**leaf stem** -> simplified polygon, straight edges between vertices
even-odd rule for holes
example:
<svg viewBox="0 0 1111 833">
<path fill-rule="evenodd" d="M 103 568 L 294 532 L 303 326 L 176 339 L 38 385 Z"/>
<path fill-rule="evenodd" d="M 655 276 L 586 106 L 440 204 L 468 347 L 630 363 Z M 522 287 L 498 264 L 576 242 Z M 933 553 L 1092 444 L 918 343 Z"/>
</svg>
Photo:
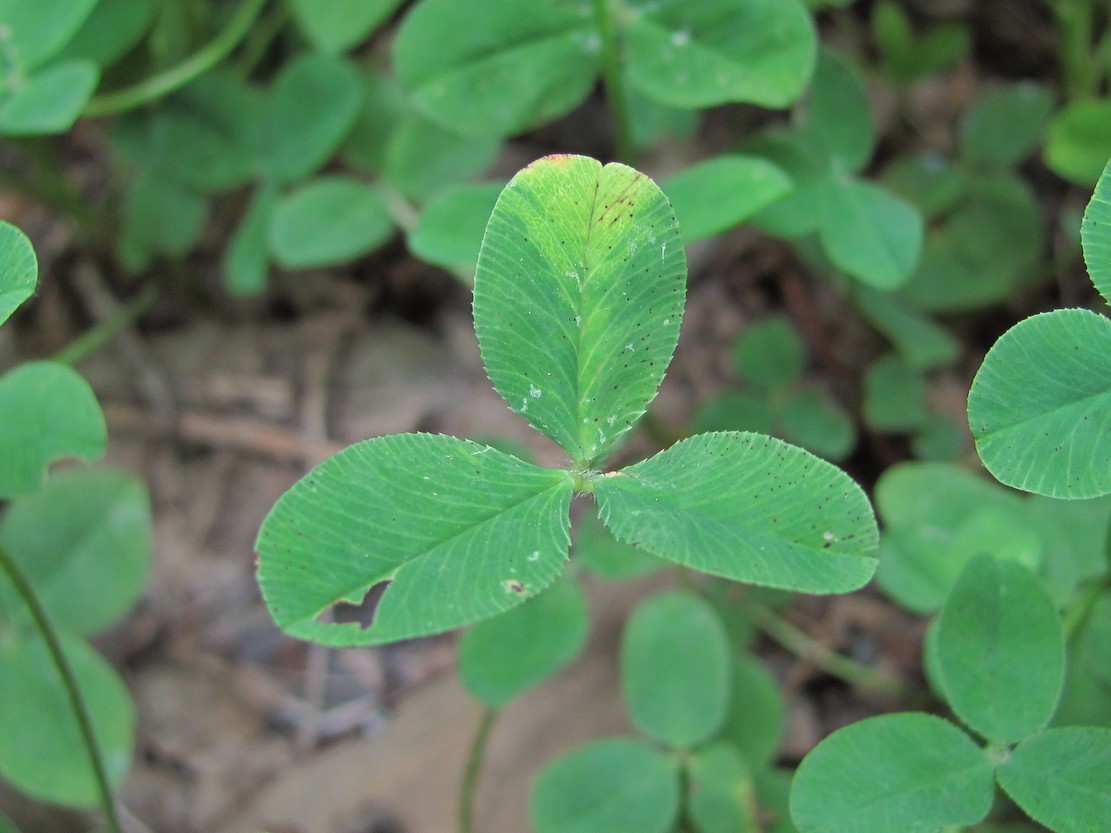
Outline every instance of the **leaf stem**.
<svg viewBox="0 0 1111 833">
<path fill-rule="evenodd" d="M 150 282 L 136 297 L 113 312 L 111 316 L 101 321 L 60 350 L 51 358 L 54 361 L 72 366 L 109 343 L 121 332 L 141 316 L 154 302 L 158 296 L 158 288 Z"/>
<path fill-rule="evenodd" d="M 742 595 L 738 600 L 748 618 L 761 630 L 783 647 L 825 672 L 854 685 L 894 697 L 905 694 L 905 687 L 901 681 L 894 677 L 839 654 L 823 645 L 768 607 Z"/>
<path fill-rule="evenodd" d="M 62 648 L 58 635 L 29 582 L 4 548 L 0 545 L 0 566 L 28 609 L 49 650 L 53 662 L 61 678 L 88 752 L 100 796 L 100 801 L 110 833 L 120 833 L 121 829 L 112 795 L 102 754 L 94 733 L 92 723 L 78 684 Z"/>
<path fill-rule="evenodd" d="M 248 33 L 267 0 L 244 0 L 231 16 L 225 28 L 210 42 L 176 65 L 133 85 L 114 92 L 94 96 L 86 106 L 82 116 L 101 116 L 117 114 L 155 101 L 177 90 L 213 67 L 229 55 Z"/>
<path fill-rule="evenodd" d="M 458 814 L 458 825 L 459 833 L 472 833 L 474 810 L 478 777 L 490 735 L 500 713 L 498 709 L 486 708 L 483 714 L 470 748 L 463 776 Z"/>
<path fill-rule="evenodd" d="M 610 0 L 594 0 L 594 11 L 595 23 L 601 39 L 601 58 L 603 70 L 603 77 L 607 102 L 614 125 L 616 153 L 619 161 L 630 164 L 634 161 L 635 151 L 628 111 L 624 84 L 623 84 L 620 49 L 614 28 L 614 13 Z"/>
</svg>

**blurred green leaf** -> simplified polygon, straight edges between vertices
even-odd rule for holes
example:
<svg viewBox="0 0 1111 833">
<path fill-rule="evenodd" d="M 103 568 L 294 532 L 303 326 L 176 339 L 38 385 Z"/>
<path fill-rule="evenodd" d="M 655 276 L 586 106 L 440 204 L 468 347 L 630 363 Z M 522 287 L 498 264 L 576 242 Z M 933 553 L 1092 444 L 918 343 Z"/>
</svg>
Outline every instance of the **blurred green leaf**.
<svg viewBox="0 0 1111 833">
<path fill-rule="evenodd" d="M 566 0 L 540 4 L 527 0 L 500 0 L 477 15 L 472 7 L 453 0 L 423 0 L 406 15 L 393 45 L 396 73 L 413 106 L 424 115 L 450 129 L 473 135 L 506 136 L 563 115 L 585 98 L 596 81 L 599 67 L 600 36 L 595 30 L 591 3 L 586 0 Z"/>
<path fill-rule="evenodd" d="M 1111 780 L 1111 729 L 1090 727 L 1069 727 L 1049 730 L 1022 742 L 998 768 L 998 780 L 1005 792 L 1034 819 L 1058 833 L 1088 833 L 1102 828 L 1111 816 L 1111 793 L 1106 789 Z"/>
<path fill-rule="evenodd" d="M 319 54 L 305 53 L 284 64 L 272 88 L 268 132 L 270 173 L 273 177 L 283 183 L 295 181 L 315 171 L 338 150 L 359 114 L 361 86 L 358 74 L 352 66 L 341 60 Z"/>
<path fill-rule="evenodd" d="M 797 0 L 702 0 L 698 4 L 675 0 L 628 0 L 624 29 L 628 78 L 642 93 L 661 102 L 677 107 L 700 108 L 731 102 L 747 102 L 770 107 L 785 107 L 800 94 L 812 72 L 815 60 L 816 38 L 813 21 Z"/>
<path fill-rule="evenodd" d="M 45 3 L 40 0 L 0 0 L 0 19 L 6 27 L 5 59 L 24 73 L 41 65 L 59 53 L 81 27 L 90 15 L 99 0 L 51 0 Z"/>
<path fill-rule="evenodd" d="M 732 352 L 733 364 L 738 375 L 748 383 L 770 389 L 776 389 L 787 385 L 799 378 L 802 373 L 806 357 L 806 347 L 791 321 L 783 315 L 774 315 L 745 327 L 735 342 Z"/>
<path fill-rule="evenodd" d="M 34 633 L 8 633 L 0 641 L 0 679 L 19 682 L 0 686 L 0 773 L 10 784 L 36 798 L 71 807 L 94 807 L 101 798 L 90 764 L 89 757 L 64 686 L 44 642 Z M 120 785 L 130 762 L 134 721 L 133 709 L 126 687 L 112 668 L 80 638 L 61 634 L 62 647 L 83 695 L 111 784 Z"/>
<path fill-rule="evenodd" d="M 415 114 L 403 119 L 394 129 L 385 149 L 381 172 L 402 194 L 412 200 L 423 201 L 445 187 L 480 173 L 490 166 L 501 147 L 500 139 L 485 137 L 461 136 Z"/>
<path fill-rule="evenodd" d="M 482 184 L 449 186 L 427 203 L 414 228 L 408 233 L 407 242 L 411 252 L 423 260 L 446 268 L 474 271 L 486 226 L 497 199 L 504 187 L 504 183 L 480 183 Z"/>
<path fill-rule="evenodd" d="M 666 562 L 635 547 L 618 541 L 593 513 L 587 513 L 577 525 L 577 536 L 572 554 L 577 561 L 597 576 L 610 581 L 628 580 L 657 571 L 667 566 Z"/>
<path fill-rule="evenodd" d="M 269 265 L 269 258 L 267 238 L 278 198 L 277 189 L 271 183 L 265 182 L 258 186 L 223 255 L 222 264 L 225 286 L 230 294 L 244 296 L 260 294 L 265 288 Z"/>
<path fill-rule="evenodd" d="M 460 678 L 469 693 L 489 708 L 498 709 L 523 692 L 540 683 L 572 661 L 580 652 L 588 636 L 589 622 L 586 600 L 577 582 L 563 577 L 541 594 L 502 614 L 478 623 L 465 634 L 458 644 Z"/>
<path fill-rule="evenodd" d="M 782 696 L 775 680 L 757 657 L 746 652 L 734 653 L 732 685 L 728 713 L 722 735 L 739 749 L 748 765 L 755 771 L 771 764 L 782 740 L 786 719 Z"/>
<path fill-rule="evenodd" d="M 144 483 L 122 472 L 78 469 L 54 474 L 40 491 L 11 504 L 0 523 L 0 543 L 30 582 L 54 625 L 75 633 L 93 634 L 118 620 L 137 601 L 145 585 L 151 542 L 151 513 Z M 0 588 L 0 610 L 6 605 L 18 618 L 26 620 L 20 599 Z"/>
<path fill-rule="evenodd" d="M 622 686 L 632 722 L 642 732 L 674 748 L 687 748 L 706 739 L 720 729 L 726 717 L 731 683 L 730 647 L 723 627 L 711 605 L 698 597 L 687 593 L 673 592 L 654 596 L 639 604 L 626 624 L 621 651 L 621 670 Z"/>
<path fill-rule="evenodd" d="M 325 53 L 334 54 L 345 52 L 363 41 L 401 4 L 402 0 L 288 0 L 298 25 L 312 45 Z"/>
<path fill-rule="evenodd" d="M 857 173 L 871 158 L 876 139 L 871 110 L 863 80 L 846 59 L 828 50 L 821 50 L 810 86 L 801 129 L 802 134 L 813 147 L 822 149 L 837 174 Z"/>
<path fill-rule="evenodd" d="M 12 498 L 30 493 L 42 487 L 49 464 L 61 458 L 76 457 L 89 461 L 99 458 L 104 452 L 107 439 L 104 418 L 91 387 L 78 373 L 68 366 L 46 361 L 24 362 L 0 377 L 0 424 L 5 428 L 0 433 L 0 498 Z"/>
<path fill-rule="evenodd" d="M 661 183 L 661 188 L 672 202 L 685 243 L 713 236 L 742 223 L 761 209 L 787 195 L 792 190 L 790 178 L 777 167 L 763 158 L 738 155 L 722 155 L 692 165 Z"/>
<path fill-rule="evenodd" d="M 849 455 L 856 441 L 856 433 L 851 415 L 832 400 L 816 390 L 807 390 L 791 396 L 784 404 L 781 419 L 783 438 L 808 450 L 827 460 L 838 461 Z"/>
<path fill-rule="evenodd" d="M 156 10 L 154 0 L 97 0 L 96 5 L 74 37 L 67 44 L 59 54 L 59 59 L 80 58 L 91 60 L 101 68 L 109 66 L 125 55 L 137 45 L 153 24 Z"/>
<path fill-rule="evenodd" d="M 808 754 L 797 771 L 791 795 L 791 814 L 797 826 L 808 833 L 891 833 L 896 830 L 908 833 L 926 833 L 950 825 L 974 825 L 986 816 L 994 798 L 993 768 L 988 756 L 959 729 L 936 716 L 918 713 L 899 713 L 864 719 L 832 733 Z"/>
<path fill-rule="evenodd" d="M 1047 89 L 1032 82 L 1021 82 L 994 90 L 980 97 L 964 117 L 960 127 L 960 138 L 963 157 L 974 164 L 1001 166 L 1016 165 L 1033 152 L 1041 139 L 1054 105 L 1053 96 Z"/>
<path fill-rule="evenodd" d="M 0 86 L 0 134 L 17 135 L 39 135 L 65 132 L 72 126 L 92 94 L 99 80 L 99 72 L 95 64 L 85 59 L 73 59 L 47 66 L 29 76 L 16 88 L 9 88 L 6 96 Z"/>
<path fill-rule="evenodd" d="M 135 271 L 145 268 L 153 257 L 161 255 L 177 258 L 183 257 L 193 246 L 200 234 L 208 212 L 208 203 L 205 197 L 148 170 L 140 170 L 135 176 L 125 197 L 123 226 L 118 244 L 121 256 L 128 268 Z"/>
<path fill-rule="evenodd" d="M 377 189 L 352 178 L 336 175 L 317 177 L 278 199 L 271 215 L 267 236 L 269 252 L 277 263 L 287 269 L 303 269 L 330 266 L 354 259 L 371 251 L 388 239 L 393 230 L 393 223 L 384 199 Z"/>
<path fill-rule="evenodd" d="M 955 714 L 979 735 L 999 743 L 1012 743 L 1022 740 L 1048 724 L 1058 701 L 1065 675 L 1065 640 L 1058 614 L 1041 581 L 1022 565 L 984 555 L 971 558 L 949 594 L 938 620 L 936 648 L 940 680 Z"/>
<path fill-rule="evenodd" d="M 1111 156 L 1111 100 L 1100 99 L 1079 101 L 1068 104 L 1057 113 L 1050 122 L 1044 150 L 1044 159 L 1047 166 L 1064 179 L 1083 185 L 1089 185 L 1099 178 Z"/>
<path fill-rule="evenodd" d="M 677 818 L 680 804 L 680 772 L 677 763 L 664 753 L 643 741 L 621 738 L 609 738 L 591 742 L 545 765 L 534 782 L 529 804 L 529 818 L 536 833 L 614 833 L 618 831 L 636 831 L 640 833 L 668 833 Z"/>
<path fill-rule="evenodd" d="M 744 762 L 733 747 L 727 743 L 717 743 L 696 750 L 687 761 L 687 793 L 686 809 L 696 833 L 761 833 L 754 787 Z"/>
</svg>

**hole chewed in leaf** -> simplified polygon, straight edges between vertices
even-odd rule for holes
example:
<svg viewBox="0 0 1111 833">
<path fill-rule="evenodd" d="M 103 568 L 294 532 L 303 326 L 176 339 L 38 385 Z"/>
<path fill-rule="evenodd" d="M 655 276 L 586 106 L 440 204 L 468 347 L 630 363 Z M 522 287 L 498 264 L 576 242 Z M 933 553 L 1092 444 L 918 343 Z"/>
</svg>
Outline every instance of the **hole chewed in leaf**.
<svg viewBox="0 0 1111 833">
<path fill-rule="evenodd" d="M 378 607 L 382 597 L 392 582 L 392 578 L 377 583 L 369 587 L 361 601 L 355 603 L 345 600 L 339 601 L 322 612 L 315 620 L 320 624 L 345 624 L 356 623 L 364 630 L 370 628 L 374 623 Z"/>
</svg>

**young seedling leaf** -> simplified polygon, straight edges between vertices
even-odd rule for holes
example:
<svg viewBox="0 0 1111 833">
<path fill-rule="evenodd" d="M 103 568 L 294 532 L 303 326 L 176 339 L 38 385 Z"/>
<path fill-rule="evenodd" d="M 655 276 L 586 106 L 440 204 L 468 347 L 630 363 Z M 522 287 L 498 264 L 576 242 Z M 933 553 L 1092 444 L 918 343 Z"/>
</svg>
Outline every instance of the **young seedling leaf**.
<svg viewBox="0 0 1111 833">
<path fill-rule="evenodd" d="M 242 296 L 258 295 L 264 290 L 270 262 L 267 241 L 269 229 L 278 199 L 277 189 L 272 183 L 264 182 L 259 185 L 226 250 L 223 257 L 223 269 L 225 285 L 230 294 Z"/>
<path fill-rule="evenodd" d="M 376 74 L 362 73 L 361 78 L 361 106 L 355 121 L 345 140 L 342 152 L 346 160 L 353 166 L 367 173 L 376 174 L 383 168 L 386 152 L 395 127 L 403 121 L 409 112 L 403 94 L 394 81 Z"/>
<path fill-rule="evenodd" d="M 666 833 L 671 830 L 679 811 L 680 797 L 680 773 L 677 763 L 664 753 L 643 741 L 623 738 L 609 738 L 595 741 L 547 764 L 536 777 L 529 803 L 529 815 L 532 827 L 538 833 L 613 833 L 617 831 L 636 831 L 640 833 Z"/>
<path fill-rule="evenodd" d="M 408 13 L 397 35 L 394 58 L 397 74 L 415 109 L 449 129 L 473 135 L 506 136 L 566 113 L 584 99 L 597 79 L 601 41 L 595 27 L 592 4 L 586 0 L 538 4 L 529 0 L 502 0 L 476 15 L 474 9 L 455 0 L 423 0 Z"/>
<path fill-rule="evenodd" d="M 999 743 L 1014 743 L 1046 726 L 1057 704 L 1066 670 L 1064 637 L 1057 611 L 1040 580 L 1021 564 L 984 555 L 970 560 L 952 590 L 939 616 L 936 647 L 940 682 L 956 715 L 981 736 Z"/>
<path fill-rule="evenodd" d="M 937 151 L 927 151 L 901 156 L 883 171 L 882 183 L 900 196 L 914 204 L 929 221 L 945 213 L 963 196 L 968 176 Z"/>
<path fill-rule="evenodd" d="M 413 254 L 425 261 L 451 269 L 459 269 L 471 272 L 475 269 L 487 221 L 504 186 L 498 182 L 450 187 L 441 192 L 426 205 L 415 226 L 407 237 L 408 247 Z"/>
<path fill-rule="evenodd" d="M 1032 82 L 1022 82 L 998 89 L 981 97 L 961 122 L 960 135 L 963 157 L 974 164 L 1004 167 L 1018 164 L 1034 150 L 1041 138 L 1054 105 L 1053 95 L 1045 88 Z"/>
<path fill-rule="evenodd" d="M 17 788 L 41 800 L 72 807 L 94 807 L 101 795 L 65 688 L 43 640 L 33 633 L 7 633 L 0 643 L 0 679 L 19 683 L 0 686 L 0 775 Z M 130 759 L 134 721 L 133 708 L 125 685 L 113 669 L 84 640 L 63 633 L 60 640 L 85 702 L 105 763 L 110 784 L 118 786 L 126 773 Z"/>
<path fill-rule="evenodd" d="M 1005 485 L 1057 498 L 1085 498 L 1111 493 L 1111 363 L 1104 359 L 1111 355 L 1111 321 L 1087 310 L 1066 309 L 1036 315 L 1020 322 L 1003 335 L 989 351 L 971 386 L 968 409 L 969 423 L 980 456 L 988 470 Z"/>
<path fill-rule="evenodd" d="M 21 364 L 0 378 L 0 469 L 0 498 L 12 498 L 32 492 L 42 486 L 47 468 L 53 461 L 69 456 L 91 461 L 104 454 L 107 439 L 104 418 L 94 393 L 87 382 L 71 367 L 51 362 L 41 361 Z"/>
<path fill-rule="evenodd" d="M 279 199 L 273 209 L 267 234 L 269 252 L 277 263 L 288 269 L 302 269 L 322 267 L 342 263 L 370 252 L 387 239 L 393 231 L 393 223 L 384 199 L 377 189 L 352 178 L 336 175 L 317 177 Z"/>
<path fill-rule="evenodd" d="M 836 172 L 843 175 L 860 171 L 872 156 L 875 139 L 875 131 L 871 110 L 863 80 L 852 66 L 843 58 L 828 50 L 821 50 L 819 54 L 806 105 L 802 134 L 813 147 L 822 149 Z"/>
<path fill-rule="evenodd" d="M 721 736 L 732 743 L 742 754 L 745 761 L 755 770 L 771 763 L 780 744 L 785 726 L 785 712 L 781 693 L 775 680 L 761 662 L 753 655 L 746 652 L 734 655 L 732 688 L 728 715 Z"/>
<path fill-rule="evenodd" d="M 0 324 L 3 324 L 22 303 L 33 294 L 37 284 L 38 267 L 36 255 L 30 242 L 19 228 L 0 220 Z"/>
<path fill-rule="evenodd" d="M 271 95 L 268 131 L 270 172 L 275 179 L 283 183 L 295 181 L 315 171 L 339 148 L 359 113 L 362 85 L 353 67 L 339 59 L 320 54 L 306 53 L 286 63 L 275 82 Z"/>
<path fill-rule="evenodd" d="M 401 0 L 291 0 L 290 5 L 298 25 L 313 46 L 325 53 L 338 54 L 345 52 L 363 41 L 401 4 Z"/>
<path fill-rule="evenodd" d="M 474 312 L 476 333 L 484 362 L 496 389 L 515 411 L 564 448 L 577 465 L 588 467 L 605 456 L 644 412 L 658 388 L 676 345 L 685 297 L 685 255 L 675 218 L 667 199 L 649 178 L 617 162 L 606 166 L 582 156 L 552 156 L 533 163 L 513 178 L 498 200 L 486 230 L 475 277 Z"/>
<path fill-rule="evenodd" d="M 789 809 L 796 825 L 807 833 L 893 833 L 932 833 L 948 825 L 974 825 L 986 816 L 994 798 L 993 767 L 987 755 L 958 728 L 935 716 L 919 713 L 902 713 L 864 719 L 832 733 L 808 754 L 796 772 Z"/>
<path fill-rule="evenodd" d="M 19 88 L 6 97 L 0 97 L 0 134 L 15 135 L 39 135 L 65 132 L 72 126 L 92 94 L 99 80 L 99 70 L 90 60 L 74 59 L 45 67 L 29 76 Z"/>
<path fill-rule="evenodd" d="M 0 543 L 28 579 L 54 625 L 76 633 L 91 634 L 110 626 L 136 602 L 144 587 L 151 544 L 151 516 L 148 498 L 143 483 L 121 472 L 81 469 L 54 474 L 41 490 L 11 505 L 0 523 Z M 0 584 L 0 610 L 5 606 L 29 628 L 33 627 L 19 598 Z"/>
<path fill-rule="evenodd" d="M 758 821 L 759 811 L 756 801 L 755 789 L 747 767 L 735 748 L 727 743 L 717 743 L 695 751 L 687 761 L 687 813 L 697 833 L 759 833 L 762 829 Z"/>
<path fill-rule="evenodd" d="M 570 543 L 568 514 L 573 483 L 567 472 L 539 468 L 481 444 L 444 436 L 405 433 L 356 443 L 315 468 L 281 497 L 263 524 L 257 542 L 260 587 L 275 622 L 293 636 L 334 645 L 372 645 L 444 631 L 496 615 L 517 606 L 552 583 L 562 570 Z M 341 620 L 359 616 L 384 587 L 368 623 Z M 348 603 L 333 612 L 336 621 L 320 621 L 321 615 L 338 603 Z M 362 602 L 364 610 L 349 611 Z"/>
<path fill-rule="evenodd" d="M 773 163 L 759 157 L 736 155 L 722 155 L 693 165 L 661 183 L 661 187 L 671 201 L 678 219 L 683 239 L 687 243 L 714 236 L 741 223 L 766 206 L 786 196 L 792 189 L 791 179 Z"/>
<path fill-rule="evenodd" d="M 1045 163 L 1055 173 L 1072 182 L 1084 185 L 1094 183 L 1102 173 L 1111 154 L 1111 100 L 1105 99 L 1075 101 L 1068 104 L 1055 115 L 1049 125 L 1044 152 Z"/>
<path fill-rule="evenodd" d="M 488 708 L 498 709 L 526 690 L 538 684 L 571 662 L 580 652 L 588 635 L 589 619 L 585 597 L 576 580 L 563 577 L 544 592 L 507 612 L 478 623 L 463 636 L 458 645 L 460 678 L 467 690 Z"/>
<path fill-rule="evenodd" d="M 877 289 L 890 290 L 905 284 L 910 278 L 918 262 L 924 231 L 923 219 L 917 209 L 891 192 L 873 183 L 854 179 L 832 179 L 824 187 L 819 231 L 824 248 L 833 264 L 847 274 Z"/>
<path fill-rule="evenodd" d="M 1081 236 L 1085 261 L 1091 280 L 1105 300 L 1111 303 L 1111 176 L 1108 172 L 1111 168 L 1110 162 L 1096 185 L 1094 193 L 1085 210 L 1081 230 Z"/>
<path fill-rule="evenodd" d="M 1021 743 L 999 767 L 997 777 L 1001 787 L 1031 817 L 1057 833 L 1087 833 L 1106 829 L 1111 816 L 1111 738 L 1111 729 L 1099 727 L 1067 727 L 1048 730 Z"/>
<path fill-rule="evenodd" d="M 765 434 L 773 433 L 774 421 L 770 399 L 764 392 L 758 394 L 743 392 L 729 391 L 711 399 L 704 403 L 695 414 L 693 433 L 732 431 L 751 432 Z"/>
<path fill-rule="evenodd" d="M 727 712 L 731 682 L 730 649 L 724 628 L 711 604 L 689 593 L 673 592 L 650 597 L 635 609 L 626 626 L 622 642 L 621 657 L 622 684 L 631 720 L 638 730 L 673 748 L 688 748 L 712 735 L 721 727 Z"/>
<path fill-rule="evenodd" d="M 629 81 L 647 96 L 676 107 L 701 108 L 732 102 L 747 102 L 770 107 L 785 107 L 800 94 L 815 66 L 816 38 L 813 22 L 803 6 L 794 0 L 704 0 L 700 2 L 629 0 L 624 24 Z"/>
<path fill-rule="evenodd" d="M 848 592 L 865 584 L 876 570 L 877 528 L 865 493 L 842 471 L 808 452 L 778 440 L 757 434 L 723 432 L 693 436 L 645 461 L 593 481 L 601 518 L 620 540 L 635 544 L 658 556 L 713 575 L 766 586 L 812 593 Z"/>
</svg>

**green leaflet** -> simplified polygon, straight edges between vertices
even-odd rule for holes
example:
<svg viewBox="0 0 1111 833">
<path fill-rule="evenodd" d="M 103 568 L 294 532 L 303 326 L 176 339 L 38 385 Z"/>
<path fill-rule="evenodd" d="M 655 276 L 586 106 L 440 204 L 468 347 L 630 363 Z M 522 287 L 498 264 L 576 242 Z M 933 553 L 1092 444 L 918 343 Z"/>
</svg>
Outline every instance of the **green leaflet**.
<svg viewBox="0 0 1111 833">
<path fill-rule="evenodd" d="M 321 51 L 332 54 L 344 52 L 366 39 L 400 4 L 401 0 L 291 0 L 290 5 L 298 24 L 310 42 Z"/>
<path fill-rule="evenodd" d="M 1093 283 L 1105 300 L 1111 302 L 1111 174 L 1106 173 L 1111 167 L 1110 162 L 1098 183 L 1085 211 L 1081 229 L 1081 236 L 1085 263 Z"/>
<path fill-rule="evenodd" d="M 548 590 L 503 614 L 480 622 L 464 635 L 458 645 L 460 677 L 467 690 L 488 708 L 497 709 L 528 689 L 540 683 L 569 663 L 580 653 L 590 628 L 585 595 L 574 579 L 561 578 Z"/>
<path fill-rule="evenodd" d="M 625 31 L 629 80 L 645 95 L 671 106 L 691 108 L 705 107 L 733 101 L 745 101 L 769 107 L 784 107 L 798 96 L 812 72 L 816 45 L 814 25 L 804 8 L 795 0 L 702 0 L 694 4 L 683 0 L 627 0 L 629 12 Z"/>
<path fill-rule="evenodd" d="M 901 713 L 865 719 L 834 732 L 809 753 L 797 771 L 791 793 L 790 814 L 799 829 L 808 833 L 933 833 L 947 825 L 973 825 L 984 818 L 991 806 L 994 794 L 992 764 L 986 755 L 958 728 L 935 716 L 918 713 Z"/>
<path fill-rule="evenodd" d="M 622 684 L 631 719 L 638 730 L 674 748 L 686 748 L 704 740 L 721 728 L 727 713 L 731 679 L 730 646 L 723 626 L 709 603 L 691 594 L 677 592 L 654 596 L 639 605 L 627 623 L 622 642 L 621 659 Z"/>
<path fill-rule="evenodd" d="M 483 445 L 446 436 L 406 434 L 371 439 L 351 446 L 313 469 L 280 499 L 264 522 L 258 540 L 260 585 L 274 620 L 291 635 L 333 645 L 378 644 L 455 628 L 508 610 L 547 587 L 562 570 L 569 546 L 570 476 L 564 471 L 542 469 Z M 358 603 L 372 589 L 388 584 L 369 624 L 318 621 L 319 615 L 338 602 Z"/>
<path fill-rule="evenodd" d="M 636 831 L 640 833 L 665 833 L 671 829 L 678 814 L 680 798 L 680 773 L 676 762 L 663 752 L 643 741 L 623 738 L 608 738 L 589 743 L 562 757 L 548 763 L 537 776 L 529 802 L 529 818 L 536 833 L 613 833 L 617 831 Z"/>
<path fill-rule="evenodd" d="M 90 807 L 97 804 L 99 795 L 86 751 L 64 687 L 45 645 L 36 633 L 6 634 L 0 642 L 0 680 L 18 680 L 19 685 L 0 685 L 0 712 L 3 716 L 3 729 L 0 733 L 0 774 L 9 782 L 34 797 L 73 807 Z M 126 774 L 131 754 L 134 719 L 133 709 L 126 687 L 112 667 L 81 639 L 63 633 L 60 640 L 86 703 L 110 781 L 117 786 Z"/>
<path fill-rule="evenodd" d="M 649 178 L 617 162 L 606 166 L 586 157 L 556 156 L 534 163 L 513 178 L 498 200 L 487 228 L 476 271 L 474 306 L 475 328 L 486 369 L 495 387 L 512 409 L 564 448 L 578 466 L 588 467 L 604 457 L 642 414 L 656 392 L 677 343 L 685 296 L 685 255 L 674 215 L 666 198 Z"/>
<path fill-rule="evenodd" d="M 104 418 L 92 389 L 78 373 L 68 366 L 46 361 L 24 363 L 0 377 L 0 424 L 5 428 L 0 434 L 0 498 L 9 498 L 32 492 L 43 484 L 48 464 L 63 457 L 78 457 L 90 462 L 104 454 L 107 439 Z"/>
<path fill-rule="evenodd" d="M 564 114 L 587 96 L 597 77 L 600 40 L 595 30 L 590 1 L 576 0 L 536 3 L 531 0 L 497 0 L 484 6 L 482 15 L 455 0 L 423 0 L 406 16 L 395 41 L 395 65 L 399 80 L 417 111 L 449 128 L 472 135 L 505 136 Z"/>
<path fill-rule="evenodd" d="M 1070 727 L 1048 730 L 1021 743 L 999 767 L 997 776 L 1000 785 L 1014 801 L 1034 819 L 1058 833 L 1085 833 L 1105 829 L 1111 814 L 1111 793 L 1107 788 L 1111 780 L 1111 729 L 1091 727 Z"/>
<path fill-rule="evenodd" d="M 128 475 L 110 470 L 77 469 L 55 473 L 39 491 L 10 505 L 0 521 L 0 543 L 31 584 L 54 625 L 74 633 L 92 634 L 114 623 L 137 601 L 145 584 L 151 543 L 151 513 L 144 483 Z M 0 623 L 8 616 L 31 627 L 22 601 L 0 581 Z"/>
<path fill-rule="evenodd" d="M 16 227 L 6 222 L 0 221 L 0 324 L 4 323 L 23 302 L 32 295 L 37 284 L 38 265 L 34 250 L 26 236 Z"/>
<path fill-rule="evenodd" d="M 955 713 L 969 727 L 992 742 L 1011 743 L 1022 740 L 1047 724 L 1057 704 L 1065 674 L 1065 637 L 1054 605 L 1037 577 L 1019 563 L 982 556 L 971 559 L 953 588 L 938 619 L 935 647 L 939 680 Z"/>
<path fill-rule="evenodd" d="M 869 503 L 860 488 L 841 470 L 799 448 L 760 434 L 723 432 L 689 437 L 650 459 L 593 481 L 601 518 L 620 540 L 638 545 L 654 555 L 724 578 L 804 592 L 847 592 L 865 584 L 875 571 L 878 533 Z"/>
<path fill-rule="evenodd" d="M 1085 498 L 1111 493 L 1111 363 L 1101 359 L 1111 355 L 1111 322 L 1098 314 L 1077 308 L 1039 314 L 1019 322 L 994 344 L 976 375 L 969 396 L 968 419 L 981 459 L 992 474 L 1006 485 L 1054 497 Z"/>
<path fill-rule="evenodd" d="M 759 811 L 752 779 L 744 761 L 733 746 L 727 743 L 718 743 L 697 750 L 690 758 L 687 765 L 687 811 L 692 820 L 697 833 L 758 833 L 762 828 L 758 821 Z"/>
<path fill-rule="evenodd" d="M 407 243 L 411 252 L 423 260 L 446 268 L 473 271 L 477 261 L 486 224 L 503 186 L 497 182 L 448 187 L 427 203 L 415 226 L 407 235 Z"/>
<path fill-rule="evenodd" d="M 1050 121 L 1043 154 L 1046 165 L 1061 177 L 1079 184 L 1088 184 L 1097 180 L 1104 169 L 1111 152 L 1111 100 L 1101 99 L 1075 101 L 1062 108 Z"/>
</svg>

